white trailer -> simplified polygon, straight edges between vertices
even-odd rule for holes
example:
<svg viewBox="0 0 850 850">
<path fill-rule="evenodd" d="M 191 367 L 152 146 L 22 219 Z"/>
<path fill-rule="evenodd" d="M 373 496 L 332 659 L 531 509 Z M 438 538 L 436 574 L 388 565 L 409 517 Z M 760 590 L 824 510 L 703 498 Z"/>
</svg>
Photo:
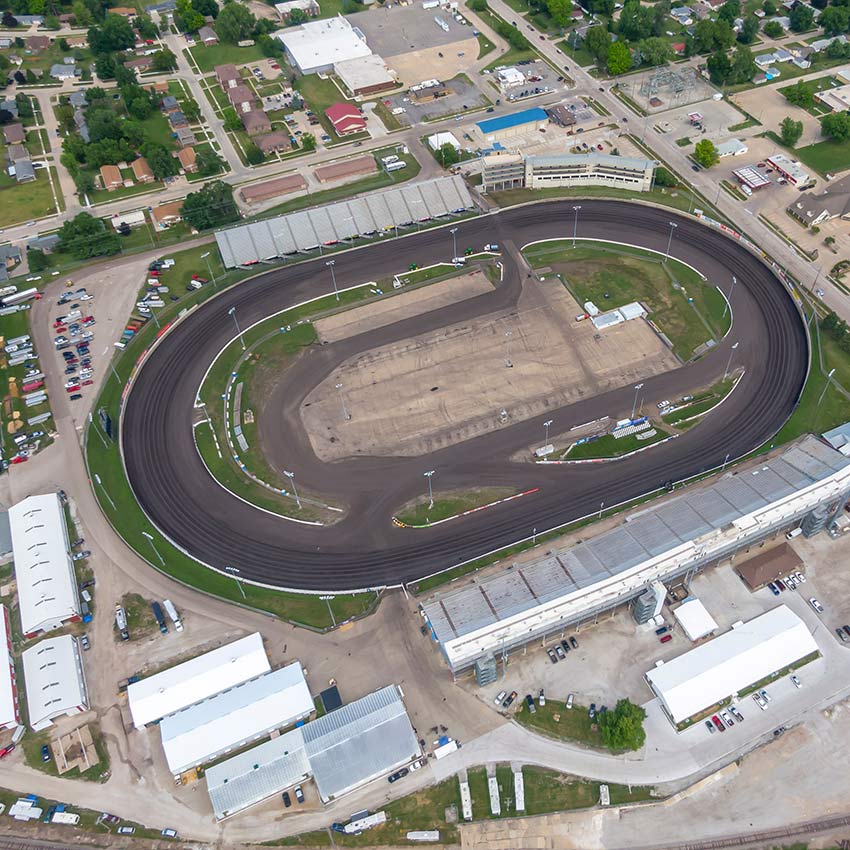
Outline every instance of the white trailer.
<svg viewBox="0 0 850 850">
<path fill-rule="evenodd" d="M 180 617 L 179 617 L 176 609 L 171 600 L 165 599 L 163 602 L 163 607 L 165 608 L 166 612 L 174 625 L 175 631 L 179 632 L 183 630 L 183 626 Z"/>
</svg>

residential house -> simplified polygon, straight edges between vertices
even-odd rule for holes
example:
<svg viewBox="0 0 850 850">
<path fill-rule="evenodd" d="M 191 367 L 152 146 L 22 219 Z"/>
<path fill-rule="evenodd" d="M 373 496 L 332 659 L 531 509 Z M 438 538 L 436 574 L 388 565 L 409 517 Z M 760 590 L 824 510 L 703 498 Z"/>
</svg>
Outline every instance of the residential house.
<svg viewBox="0 0 850 850">
<path fill-rule="evenodd" d="M 138 17 L 138 11 L 133 7 L 115 7 L 106 10 L 107 14 L 114 14 L 127 19 Z"/>
<path fill-rule="evenodd" d="M 12 44 L 12 39 L 7 37 L 0 37 L 0 49 L 6 49 L 11 48 Z"/>
<path fill-rule="evenodd" d="M 20 123 L 16 123 L 3 126 L 3 133 L 6 144 L 24 143 L 26 138 L 26 133 L 23 127 Z"/>
<path fill-rule="evenodd" d="M 14 163 L 16 181 L 19 183 L 30 182 L 36 180 L 36 174 L 32 162 L 28 159 L 22 159 Z"/>
<path fill-rule="evenodd" d="M 88 47 L 88 41 L 87 36 L 83 35 L 69 36 L 66 40 L 71 49 L 84 49 Z"/>
<path fill-rule="evenodd" d="M 34 25 L 39 26 L 44 23 L 44 16 L 40 15 L 27 15 L 15 14 L 14 16 L 19 25 L 29 27 Z"/>
<path fill-rule="evenodd" d="M 325 114 L 330 121 L 337 135 L 341 137 L 360 132 L 366 129 L 366 122 L 359 109 L 354 105 L 340 102 L 332 105 L 325 110 Z"/>
<path fill-rule="evenodd" d="M 209 26 L 202 26 L 198 32 L 198 39 L 203 45 L 208 46 L 218 44 L 218 38 L 214 30 Z"/>
<path fill-rule="evenodd" d="M 189 146 L 178 151 L 176 155 L 180 163 L 181 167 L 185 173 L 193 173 L 197 171 L 196 156 L 195 148 Z"/>
<path fill-rule="evenodd" d="M 85 118 L 85 113 L 81 108 L 74 111 L 74 119 L 77 130 L 82 139 L 87 143 L 90 141 L 90 137 L 89 132 Z"/>
<path fill-rule="evenodd" d="M 36 35 L 28 37 L 25 41 L 26 50 L 32 53 L 40 53 L 46 50 L 50 47 L 51 41 L 49 37 L 45 36 Z"/>
<path fill-rule="evenodd" d="M 87 104 L 86 94 L 85 91 L 74 91 L 69 96 L 68 100 L 70 105 L 75 108 L 85 108 Z"/>
<path fill-rule="evenodd" d="M 180 104 L 176 97 L 168 95 L 162 99 L 161 104 L 162 111 L 166 113 L 172 112 L 180 109 Z"/>
<path fill-rule="evenodd" d="M 317 17 L 320 13 L 320 8 L 319 3 L 314 0 L 285 0 L 285 2 L 276 3 L 275 8 L 282 21 L 288 21 L 293 11 L 297 10 L 305 14 L 310 17 Z"/>
<path fill-rule="evenodd" d="M 814 227 L 835 218 L 850 220 L 850 175 L 840 180 L 827 184 L 827 188 L 820 193 L 806 192 L 800 195 L 798 199 L 787 207 L 787 212 L 799 220 L 805 225 Z"/>
<path fill-rule="evenodd" d="M 49 74 L 51 78 L 59 80 L 72 79 L 78 75 L 79 71 L 74 64 L 66 64 L 55 64 L 51 66 Z"/>
<path fill-rule="evenodd" d="M 136 181 L 142 183 L 146 183 L 153 182 L 155 178 L 151 168 L 144 157 L 139 157 L 130 164 Z"/>
<path fill-rule="evenodd" d="M 22 261 L 21 249 L 18 246 L 10 244 L 0 246 L 0 263 L 4 267 L 10 269 Z"/>
<path fill-rule="evenodd" d="M 266 113 L 260 110 L 254 110 L 242 113 L 241 118 L 245 129 L 249 136 L 253 136 L 264 133 L 269 133 L 271 130 L 271 123 Z"/>
<path fill-rule="evenodd" d="M 124 62 L 124 66 L 134 71 L 139 74 L 149 71 L 153 65 L 153 57 L 149 55 L 150 56 L 141 56 Z"/>
<path fill-rule="evenodd" d="M 215 67 L 216 78 L 220 86 L 225 90 L 237 86 L 241 81 L 241 76 L 238 70 L 234 64 L 219 65 Z"/>
<path fill-rule="evenodd" d="M 256 100 L 254 92 L 245 85 L 237 85 L 226 89 L 226 94 L 232 106 L 239 112 L 249 112 L 252 108 Z"/>
<path fill-rule="evenodd" d="M 286 132 L 277 131 L 255 137 L 254 141 L 258 148 L 265 154 L 291 150 L 292 144 L 289 134 Z"/>
<path fill-rule="evenodd" d="M 100 168 L 100 176 L 103 188 L 108 191 L 112 191 L 123 186 L 123 179 L 119 168 L 114 165 L 105 165 Z"/>
<path fill-rule="evenodd" d="M 195 144 L 197 140 L 192 130 L 188 127 L 182 127 L 175 130 L 178 143 L 183 147 L 186 147 Z"/>
<path fill-rule="evenodd" d="M 58 243 L 60 238 L 58 233 L 36 237 L 27 243 L 27 250 L 39 250 L 46 254 L 52 253 Z"/>
<path fill-rule="evenodd" d="M 188 127 L 189 123 L 185 115 L 181 110 L 168 113 L 168 118 L 169 124 L 173 130 L 183 127 Z"/>
<path fill-rule="evenodd" d="M 181 213 L 183 201 L 179 200 L 156 207 L 153 207 L 150 212 L 151 219 L 156 227 L 160 229 L 165 229 L 181 220 Z"/>
<path fill-rule="evenodd" d="M 11 164 L 26 159 L 30 159 L 31 155 L 24 145 L 17 143 L 8 146 L 6 154 Z"/>
<path fill-rule="evenodd" d="M 13 99 L 4 99 L 0 104 L 0 110 L 7 112 L 18 120 L 19 114 L 17 102 Z"/>
</svg>

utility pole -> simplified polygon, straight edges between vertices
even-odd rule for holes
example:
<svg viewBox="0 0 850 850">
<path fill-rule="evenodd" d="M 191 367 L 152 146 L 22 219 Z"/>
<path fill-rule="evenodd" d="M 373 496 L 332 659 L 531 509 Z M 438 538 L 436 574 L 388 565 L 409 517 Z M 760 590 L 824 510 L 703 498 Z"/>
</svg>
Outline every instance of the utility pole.
<svg viewBox="0 0 850 850">
<path fill-rule="evenodd" d="M 243 335 L 237 320 L 236 313 L 236 307 L 234 306 L 228 310 L 228 314 L 232 317 L 238 334 L 240 338 L 241 346 L 244 352 L 246 348 Z"/>
<path fill-rule="evenodd" d="M 207 252 L 203 254 L 202 253 L 201 258 L 206 260 L 206 264 L 208 268 L 208 271 L 213 282 L 215 288 L 217 288 L 217 281 L 215 275 L 212 271 L 211 265 L 209 260 L 210 252 Z"/>
<path fill-rule="evenodd" d="M 739 344 L 738 341 L 731 346 L 730 354 L 726 369 L 724 372 L 723 380 L 725 381 L 728 376 L 735 350 L 736 350 Z"/>
<path fill-rule="evenodd" d="M 343 420 L 350 420 L 351 416 L 347 410 L 342 392 L 343 388 L 343 383 L 336 383 L 334 387 L 338 390 L 342 408 Z"/>
<path fill-rule="evenodd" d="M 545 434 L 545 440 L 544 445 L 547 446 L 549 445 L 549 429 L 553 422 L 551 419 L 544 422 Z"/>
<path fill-rule="evenodd" d="M 289 479 L 291 487 L 292 487 L 298 509 L 300 510 L 302 506 L 295 482 L 295 476 L 293 472 L 284 470 L 284 475 Z"/>
<path fill-rule="evenodd" d="M 732 276 L 732 284 L 729 291 L 723 313 L 722 318 L 725 318 L 729 309 L 730 304 L 732 296 L 737 280 L 736 276 Z"/>
<path fill-rule="evenodd" d="M 458 256 L 457 251 L 457 244 L 456 235 L 458 231 L 458 227 L 454 227 L 449 231 L 452 236 L 453 242 L 453 249 L 452 260 L 454 263 Z"/>
<path fill-rule="evenodd" d="M 639 391 L 644 387 L 644 383 L 640 383 L 634 386 L 635 391 L 635 395 L 630 419 L 634 419 L 636 410 Z"/>
<path fill-rule="evenodd" d="M 427 479 L 428 483 L 429 505 L 429 509 L 432 509 L 434 505 L 432 485 L 432 477 L 436 470 L 431 470 L 424 473 L 424 475 Z"/>
<path fill-rule="evenodd" d="M 326 262 L 326 266 L 330 268 L 332 278 L 332 282 L 335 295 L 337 301 L 339 301 L 339 294 L 335 277 L 335 273 L 334 268 L 335 264 L 335 260 L 330 260 Z"/>
<path fill-rule="evenodd" d="M 669 222 L 670 228 L 670 232 L 668 240 L 667 248 L 665 254 L 664 262 L 666 262 L 669 258 L 670 251 L 672 242 L 673 234 L 678 225 L 673 222 Z"/>
<path fill-rule="evenodd" d="M 580 205 L 574 206 L 572 208 L 575 214 L 574 219 L 573 246 L 574 250 L 576 246 L 577 233 L 577 229 L 578 213 L 581 209 Z"/>
</svg>

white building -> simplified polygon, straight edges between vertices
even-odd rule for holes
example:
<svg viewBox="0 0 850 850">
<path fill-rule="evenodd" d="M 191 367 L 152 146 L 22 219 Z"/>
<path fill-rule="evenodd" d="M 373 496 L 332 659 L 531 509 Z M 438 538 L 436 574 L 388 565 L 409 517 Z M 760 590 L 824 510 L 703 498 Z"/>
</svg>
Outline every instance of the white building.
<svg viewBox="0 0 850 850">
<path fill-rule="evenodd" d="M 79 597 L 63 510 L 58 495 L 53 493 L 28 497 L 10 508 L 9 513 L 22 632 L 26 637 L 61 627 L 63 623 L 78 619 L 80 615 Z"/>
<path fill-rule="evenodd" d="M 316 709 L 300 664 L 296 662 L 235 686 L 192 706 L 165 717 L 160 724 L 163 746 L 170 771 L 175 775 L 213 760 L 277 729 L 281 729 L 307 717 Z"/>
<path fill-rule="evenodd" d="M 319 3 L 314 0 L 285 0 L 285 2 L 276 3 L 274 7 L 282 21 L 288 20 L 292 12 L 297 10 L 311 17 L 317 16 L 320 12 L 320 8 Z"/>
<path fill-rule="evenodd" d="M 74 715 L 88 710 L 86 686 L 78 640 L 68 634 L 52 638 L 47 638 L 22 652 L 22 659 L 30 727 L 37 732 L 50 726 L 54 718 L 65 715 Z"/>
<path fill-rule="evenodd" d="M 334 65 L 345 60 L 371 55 L 372 51 L 368 46 L 361 32 L 353 27 L 342 15 L 334 18 L 309 22 L 297 27 L 293 27 L 277 31 L 275 35 L 284 45 L 288 61 L 303 74 L 332 71 Z"/>
<path fill-rule="evenodd" d="M 724 158 L 730 156 L 737 156 L 742 155 L 748 152 L 748 146 L 743 142 L 735 137 L 717 145 L 716 148 L 719 158 Z"/>
<path fill-rule="evenodd" d="M 777 153 L 766 158 L 767 163 L 775 168 L 786 179 L 793 185 L 799 188 L 805 188 L 814 183 L 811 175 L 802 168 L 799 162 L 793 160 L 781 153 Z"/>
<path fill-rule="evenodd" d="M 526 81 L 524 74 L 515 67 L 507 67 L 497 71 L 497 77 L 498 83 L 503 92 L 516 87 L 524 85 Z"/>
<path fill-rule="evenodd" d="M 690 595 L 680 606 L 673 611 L 674 617 L 681 626 L 685 634 L 691 641 L 695 641 L 714 633 L 719 626 L 699 599 Z"/>
<path fill-rule="evenodd" d="M 259 632 L 258 632 L 131 684 L 128 689 L 128 702 L 135 727 L 139 729 L 219 693 L 270 671 L 270 666 Z"/>
<path fill-rule="evenodd" d="M 0 730 L 13 728 L 20 725 L 20 711 L 15 666 L 12 650 L 10 617 L 8 608 L 4 605 L 0 605 L 0 646 L 4 655 L 0 661 Z"/>
<path fill-rule="evenodd" d="M 804 622 L 786 606 L 781 605 L 745 623 L 739 622 L 724 634 L 648 671 L 646 679 L 668 717 L 674 724 L 678 724 L 735 695 L 749 686 L 809 655 L 818 652 L 818 647 Z"/>
<path fill-rule="evenodd" d="M 435 151 L 439 150 L 445 144 L 450 144 L 458 152 L 461 146 L 454 134 L 450 132 L 440 132 L 431 135 L 427 138 L 427 142 L 430 148 Z"/>
</svg>

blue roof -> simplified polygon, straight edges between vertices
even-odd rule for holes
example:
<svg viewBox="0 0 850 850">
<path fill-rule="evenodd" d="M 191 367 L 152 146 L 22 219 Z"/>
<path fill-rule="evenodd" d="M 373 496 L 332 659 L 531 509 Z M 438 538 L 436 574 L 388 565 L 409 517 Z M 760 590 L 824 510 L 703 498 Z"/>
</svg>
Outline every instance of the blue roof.
<svg viewBox="0 0 850 850">
<path fill-rule="evenodd" d="M 529 123 L 548 120 L 548 116 L 545 110 L 539 107 L 536 107 L 499 117 L 478 122 L 477 125 L 483 134 L 486 134 Z"/>
</svg>

